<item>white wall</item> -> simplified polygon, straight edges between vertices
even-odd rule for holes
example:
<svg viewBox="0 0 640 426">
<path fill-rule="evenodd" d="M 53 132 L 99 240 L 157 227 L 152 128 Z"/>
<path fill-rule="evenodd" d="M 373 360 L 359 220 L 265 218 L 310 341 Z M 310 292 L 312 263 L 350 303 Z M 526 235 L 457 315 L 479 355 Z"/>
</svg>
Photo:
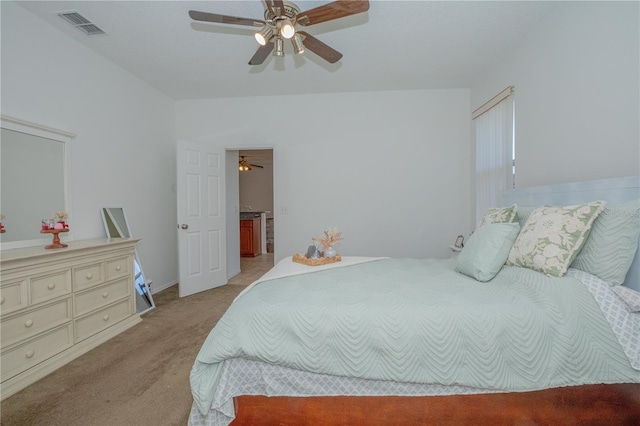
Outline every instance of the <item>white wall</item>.
<svg viewBox="0 0 640 426">
<path fill-rule="evenodd" d="M 210 140 L 228 149 L 274 148 L 274 186 L 277 260 L 303 250 L 328 225 L 344 230 L 345 240 L 339 249 L 343 254 L 444 257 L 456 235 L 470 231 L 472 191 L 469 112 L 511 83 L 516 87 L 516 153 L 518 161 L 518 185 L 523 186 L 640 174 L 638 2 L 561 2 L 490 75 L 483 76 L 468 90 L 374 92 L 184 101 L 176 104 L 144 83 L 43 22 L 12 2 L 2 2 L 2 113 L 78 134 L 72 142 L 71 224 L 77 239 L 104 235 L 98 209 L 101 205 L 119 205 L 125 207 L 134 234 L 142 239 L 138 249 L 146 275 L 153 279 L 156 290 L 178 280 L 175 199 L 175 139 Z"/>
<path fill-rule="evenodd" d="M 639 126 L 640 116 L 639 57 L 640 51 L 639 2 L 561 2 L 550 14 L 543 18 L 535 30 L 524 38 L 521 45 L 488 75 L 478 81 L 471 89 L 471 105 L 474 109 L 509 85 L 515 85 L 516 121 L 516 179 L 518 187 L 636 175 L 640 174 L 640 141 Z"/>
<path fill-rule="evenodd" d="M 327 226 L 334 226 L 344 232 L 345 241 L 337 248 L 341 254 L 408 257 L 446 257 L 456 235 L 468 231 L 470 189 L 469 162 L 469 93 L 467 89 L 453 90 L 377 92 L 181 101 L 176 102 L 176 131 L 178 139 L 209 141 L 219 146 L 233 149 L 269 147 L 274 148 L 275 260 L 306 250 L 313 236 L 319 236 Z M 280 213 L 281 208 L 287 208 L 287 214 Z"/>
<path fill-rule="evenodd" d="M 154 292 L 177 281 L 177 250 L 175 192 L 175 150 L 173 101 L 133 76 L 52 27 L 13 2 L 1 1 L 1 64 L 2 82 L 1 105 L 3 114 L 78 134 L 71 142 L 71 158 L 72 180 L 70 190 L 73 204 L 70 208 L 70 222 L 75 240 L 105 236 L 99 206 L 124 206 L 134 236 L 143 240 L 138 244 L 139 257 L 146 276 L 153 281 Z"/>
</svg>

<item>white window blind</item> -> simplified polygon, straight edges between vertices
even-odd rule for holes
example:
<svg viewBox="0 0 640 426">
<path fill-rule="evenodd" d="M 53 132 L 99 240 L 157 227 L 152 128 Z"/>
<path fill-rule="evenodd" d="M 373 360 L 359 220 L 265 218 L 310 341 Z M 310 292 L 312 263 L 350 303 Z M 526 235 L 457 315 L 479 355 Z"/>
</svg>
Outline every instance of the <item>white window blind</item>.
<svg viewBox="0 0 640 426">
<path fill-rule="evenodd" d="M 514 170 L 514 142 L 513 138 L 514 122 L 514 92 L 513 87 L 509 87 L 473 112 L 472 116 L 475 122 L 476 148 L 476 224 L 488 208 L 497 207 L 500 191 L 513 188 Z"/>
</svg>

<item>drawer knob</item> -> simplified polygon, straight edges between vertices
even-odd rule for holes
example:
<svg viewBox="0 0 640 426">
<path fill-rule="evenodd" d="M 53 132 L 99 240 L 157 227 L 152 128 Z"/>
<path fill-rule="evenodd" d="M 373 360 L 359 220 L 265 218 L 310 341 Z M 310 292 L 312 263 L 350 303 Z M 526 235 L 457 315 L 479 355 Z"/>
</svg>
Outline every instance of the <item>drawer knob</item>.
<svg viewBox="0 0 640 426">
<path fill-rule="evenodd" d="M 4 296 L 0 296 L 0 304 L 4 304 L 5 300 L 5 297 Z"/>
<path fill-rule="evenodd" d="M 28 350 L 25 355 L 27 359 L 28 357 L 29 359 L 33 357 L 35 353 L 33 350 Z"/>
<path fill-rule="evenodd" d="M 56 285 L 53 281 L 52 283 L 48 284 L 47 288 L 51 290 L 55 289 Z"/>
<path fill-rule="evenodd" d="M 92 273 L 88 273 L 86 276 L 86 279 L 89 280 L 93 278 L 93 274 Z"/>
<path fill-rule="evenodd" d="M 25 322 L 25 327 L 28 328 L 32 327 L 33 325 L 33 320 L 30 319 Z"/>
<path fill-rule="evenodd" d="M 109 320 L 109 315 L 107 314 L 108 315 L 104 315 L 103 319 L 105 322 Z"/>
<path fill-rule="evenodd" d="M 121 270 L 121 266 L 119 265 L 117 266 L 116 266 L 115 270 L 119 272 Z"/>
<path fill-rule="evenodd" d="M 102 294 L 102 297 L 106 299 L 107 297 L 108 299 L 108 292 L 106 292 Z"/>
</svg>

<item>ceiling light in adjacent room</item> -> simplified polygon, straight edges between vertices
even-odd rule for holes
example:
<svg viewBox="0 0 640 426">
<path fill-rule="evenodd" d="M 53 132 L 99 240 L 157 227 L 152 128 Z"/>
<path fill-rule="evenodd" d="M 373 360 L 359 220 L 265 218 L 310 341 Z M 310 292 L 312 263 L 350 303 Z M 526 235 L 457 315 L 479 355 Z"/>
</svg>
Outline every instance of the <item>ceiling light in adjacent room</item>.
<svg viewBox="0 0 640 426">
<path fill-rule="evenodd" d="M 247 171 L 252 170 L 251 166 L 249 164 L 244 158 L 244 156 L 242 156 L 239 162 L 238 170 L 242 172 L 243 171 Z"/>
</svg>

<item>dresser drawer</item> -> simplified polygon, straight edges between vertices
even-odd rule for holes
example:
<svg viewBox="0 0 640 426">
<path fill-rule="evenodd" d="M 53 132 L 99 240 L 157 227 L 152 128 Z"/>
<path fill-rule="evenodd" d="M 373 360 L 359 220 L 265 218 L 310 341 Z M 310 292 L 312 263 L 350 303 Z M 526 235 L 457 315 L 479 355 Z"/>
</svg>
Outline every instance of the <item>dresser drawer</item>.
<svg viewBox="0 0 640 426">
<path fill-rule="evenodd" d="M 107 305 L 125 297 L 129 296 L 132 285 L 130 278 L 125 278 L 92 289 L 75 295 L 75 315 L 80 316 Z"/>
<path fill-rule="evenodd" d="M 67 269 L 45 275 L 35 276 L 30 279 L 30 304 L 32 305 L 52 299 L 56 297 L 71 293 L 71 269 Z"/>
<path fill-rule="evenodd" d="M 106 280 L 109 281 L 116 278 L 125 277 L 131 274 L 131 263 L 129 256 L 123 257 L 107 261 L 106 264 Z"/>
<path fill-rule="evenodd" d="M 17 342 L 30 337 L 66 322 L 72 320 L 71 298 L 67 298 L 47 305 L 36 308 L 24 313 L 2 320 L 1 325 L 1 333 L 0 340 L 3 347 Z"/>
<path fill-rule="evenodd" d="M 73 342 L 73 335 L 72 322 L 60 327 L 52 330 L 20 345 L 1 353 L 0 368 L 2 379 L 4 381 L 32 367 L 72 346 Z"/>
<path fill-rule="evenodd" d="M 103 330 L 132 315 L 131 304 L 129 299 L 127 299 L 95 312 L 75 321 L 76 337 L 75 341 L 78 342 L 87 338 Z"/>
<path fill-rule="evenodd" d="M 0 288 L 0 314 L 4 315 L 18 310 L 27 307 L 27 278 L 23 278 L 13 281 L 7 282 L 3 282 Z"/>
<path fill-rule="evenodd" d="M 103 269 L 104 264 L 102 262 L 90 265 L 89 265 L 74 269 L 73 276 L 74 290 L 79 290 L 87 288 L 105 281 Z"/>
</svg>

